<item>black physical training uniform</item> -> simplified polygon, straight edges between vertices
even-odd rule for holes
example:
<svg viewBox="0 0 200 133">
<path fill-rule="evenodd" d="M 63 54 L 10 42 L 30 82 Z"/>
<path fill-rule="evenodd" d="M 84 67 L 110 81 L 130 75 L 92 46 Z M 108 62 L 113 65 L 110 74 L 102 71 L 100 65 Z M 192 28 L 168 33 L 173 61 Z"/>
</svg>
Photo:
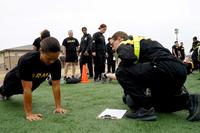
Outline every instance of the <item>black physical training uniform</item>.
<svg viewBox="0 0 200 133">
<path fill-rule="evenodd" d="M 114 55 L 114 51 L 113 51 L 111 46 L 110 43 L 107 43 L 106 47 L 106 51 L 108 55 L 107 60 L 107 73 L 110 73 L 111 71 L 112 68 L 112 73 L 115 73 L 115 65 L 116 63 Z"/>
<path fill-rule="evenodd" d="M 92 48 L 92 52 L 96 52 L 96 56 L 94 58 L 94 70 L 95 74 L 94 79 L 95 80 L 99 79 L 97 78 L 101 79 L 101 73 L 104 73 L 105 71 L 105 51 L 106 53 L 105 45 L 106 47 L 105 39 L 104 35 L 100 32 L 96 32 L 95 34 L 94 32 L 93 39 Z"/>
<path fill-rule="evenodd" d="M 66 53 L 65 58 L 66 56 L 66 60 L 64 61 L 69 62 L 76 62 L 78 61 L 77 48 L 79 45 L 79 43 L 77 39 L 73 37 L 68 37 L 64 39 L 62 45 L 65 46 L 66 51 L 65 51 Z"/>
<path fill-rule="evenodd" d="M 155 41 L 149 40 L 144 40 L 144 39 L 140 41 L 140 50 L 139 61 L 134 53 L 134 49 L 133 45 L 128 45 L 130 44 L 125 45 L 123 44 L 118 47 L 117 52 L 121 61 L 116 71 L 116 75 L 117 79 L 124 90 L 125 95 L 129 94 L 132 98 L 136 109 L 141 107 L 146 108 L 155 107 L 156 110 L 169 112 L 184 109 L 186 108 L 186 103 L 189 97 L 188 94 L 182 94 L 182 87 L 186 79 L 187 73 L 185 65 L 182 62 L 172 55 L 170 51 L 162 46 L 161 44 Z M 148 87 L 151 91 L 151 96 L 147 96 L 144 92 Z M 135 62 L 138 61 L 138 63 Z"/>
<path fill-rule="evenodd" d="M 79 53 L 81 54 L 80 59 L 80 71 L 82 75 L 82 70 L 83 64 L 86 64 L 86 62 L 89 70 L 89 73 L 90 77 L 93 77 L 93 72 L 92 57 L 92 50 L 91 52 L 92 45 L 91 47 L 92 43 L 91 45 L 92 41 L 92 38 L 90 34 L 84 34 L 82 38 L 81 39 Z"/>
<path fill-rule="evenodd" d="M 172 54 L 177 58 L 179 58 L 179 46 L 173 45 L 172 48 Z"/>
<path fill-rule="evenodd" d="M 194 69 L 199 69 L 200 65 L 199 67 L 198 54 L 198 46 L 200 46 L 200 41 L 196 40 L 198 41 L 196 41 L 192 43 L 192 47 L 190 51 L 193 51 L 191 58 L 192 58 L 194 66 Z"/>
<path fill-rule="evenodd" d="M 19 60 L 17 66 L 7 73 L 4 80 L 3 84 L 0 89 L 0 93 L 5 96 L 11 96 L 15 94 L 23 94 L 23 89 L 22 85 L 21 80 L 30 81 L 32 81 L 32 91 L 34 91 L 41 83 L 45 81 L 49 74 L 51 74 L 52 80 L 60 80 L 61 76 L 61 64 L 59 60 L 57 59 L 53 64 L 49 65 L 44 64 L 40 59 L 40 53 L 37 51 L 32 51 L 22 56 Z"/>
<path fill-rule="evenodd" d="M 39 37 L 35 39 L 33 43 L 33 47 L 34 45 L 36 47 L 36 51 L 39 51 L 40 47 L 41 38 Z"/>
</svg>

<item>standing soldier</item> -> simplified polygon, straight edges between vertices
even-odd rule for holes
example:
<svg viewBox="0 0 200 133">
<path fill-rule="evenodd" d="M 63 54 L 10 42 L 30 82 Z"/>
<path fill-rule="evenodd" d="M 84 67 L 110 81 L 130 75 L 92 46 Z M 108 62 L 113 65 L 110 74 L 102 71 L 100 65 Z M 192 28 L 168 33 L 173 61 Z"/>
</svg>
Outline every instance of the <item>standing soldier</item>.
<svg viewBox="0 0 200 133">
<path fill-rule="evenodd" d="M 191 47 L 190 52 L 194 52 L 192 54 L 192 60 L 194 65 L 194 69 L 198 69 L 199 65 L 198 66 L 199 62 L 197 56 L 198 58 L 198 46 L 200 46 L 200 42 L 198 41 L 196 36 L 194 37 L 193 38 L 192 49 Z"/>
<path fill-rule="evenodd" d="M 179 46 L 178 41 L 175 41 L 173 46 L 172 47 L 172 54 L 177 58 L 181 57 L 180 56 Z"/>
<path fill-rule="evenodd" d="M 107 29 L 107 26 L 105 24 L 101 24 L 99 28 L 100 31 L 95 33 L 94 33 L 93 37 L 92 48 L 92 54 L 94 61 L 94 73 L 95 71 L 94 81 L 100 81 L 101 79 L 101 74 L 105 72 L 105 47 L 106 43 L 105 42 L 105 38 L 103 34 L 104 34 Z"/>
<path fill-rule="evenodd" d="M 183 62 L 185 58 L 185 50 L 183 44 L 183 42 L 181 42 L 179 47 L 180 55 L 181 55 L 180 58 Z"/>
<path fill-rule="evenodd" d="M 108 42 L 106 46 L 106 50 L 107 62 L 107 73 L 112 73 L 110 72 L 115 73 L 115 67 L 116 61 L 115 60 L 114 51 L 112 49 L 111 42 L 110 44 L 111 38 L 108 38 Z M 112 68 L 112 72 L 111 70 Z"/>
<path fill-rule="evenodd" d="M 70 37 L 65 38 L 62 44 L 64 46 L 65 62 L 66 62 L 65 67 L 65 74 L 64 79 L 65 79 L 69 76 L 67 75 L 69 70 L 70 66 L 72 66 L 72 77 L 74 77 L 76 68 L 76 65 L 78 61 L 77 49 L 79 45 L 79 43 L 77 39 L 73 37 L 73 32 L 74 31 L 70 30 L 68 32 L 68 36 Z"/>
<path fill-rule="evenodd" d="M 92 53 L 91 48 L 92 38 L 90 34 L 88 32 L 87 34 L 87 29 L 86 27 L 82 27 L 82 29 L 83 35 L 81 39 L 79 52 L 80 56 L 80 71 L 82 75 L 82 70 L 83 64 L 86 64 L 86 62 L 88 67 L 89 73 L 89 78 L 93 78 L 93 72 L 92 57 Z"/>
<path fill-rule="evenodd" d="M 33 50 L 38 51 L 39 51 L 40 47 L 40 43 L 44 38 L 49 37 L 50 37 L 50 32 L 46 29 L 44 30 L 40 33 L 40 37 L 36 38 L 33 43 Z"/>
</svg>

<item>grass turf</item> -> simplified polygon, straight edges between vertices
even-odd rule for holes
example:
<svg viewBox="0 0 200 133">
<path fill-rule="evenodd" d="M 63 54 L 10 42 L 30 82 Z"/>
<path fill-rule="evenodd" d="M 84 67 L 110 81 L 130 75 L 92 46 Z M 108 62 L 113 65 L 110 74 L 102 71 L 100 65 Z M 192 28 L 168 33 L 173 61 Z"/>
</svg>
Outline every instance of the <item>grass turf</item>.
<svg viewBox="0 0 200 133">
<path fill-rule="evenodd" d="M 41 85 L 33 94 L 33 113 L 43 113 L 43 120 L 35 122 L 29 122 L 25 120 L 23 108 L 23 99 L 22 95 L 13 96 L 11 100 L 0 102 L 0 133 L 67 133 L 152 133 L 188 133 L 190 132 L 195 133 L 199 133 L 200 127 L 200 122 L 188 122 L 186 119 L 188 112 L 186 111 L 181 111 L 169 114 L 157 113 L 158 120 L 153 122 L 148 122 L 140 121 L 129 119 L 124 118 L 120 120 L 102 120 L 96 119 L 97 115 L 102 112 L 105 108 L 109 108 L 128 109 L 126 105 L 124 105 L 121 99 L 122 94 L 122 90 L 118 83 L 115 81 L 109 84 L 107 83 L 104 84 L 91 82 L 87 84 L 61 84 L 62 103 L 63 107 L 69 110 L 69 112 L 63 115 L 53 114 L 54 104 L 51 88 L 46 82 Z M 197 80 L 200 76 L 199 72 L 194 72 L 194 74 L 189 75 L 185 84 L 190 92 L 200 92 L 200 80 Z"/>
</svg>

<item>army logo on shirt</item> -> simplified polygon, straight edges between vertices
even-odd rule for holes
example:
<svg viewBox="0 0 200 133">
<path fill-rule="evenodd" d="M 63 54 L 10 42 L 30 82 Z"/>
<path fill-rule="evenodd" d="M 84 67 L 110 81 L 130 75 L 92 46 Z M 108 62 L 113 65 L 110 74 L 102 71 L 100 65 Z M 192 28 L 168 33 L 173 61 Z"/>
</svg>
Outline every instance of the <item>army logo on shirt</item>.
<svg viewBox="0 0 200 133">
<path fill-rule="evenodd" d="M 68 40 L 67 43 L 74 43 L 76 41 L 74 40 Z"/>
<path fill-rule="evenodd" d="M 49 74 L 50 73 L 33 73 L 32 76 L 32 78 L 38 79 L 43 78 L 47 78 Z"/>
</svg>

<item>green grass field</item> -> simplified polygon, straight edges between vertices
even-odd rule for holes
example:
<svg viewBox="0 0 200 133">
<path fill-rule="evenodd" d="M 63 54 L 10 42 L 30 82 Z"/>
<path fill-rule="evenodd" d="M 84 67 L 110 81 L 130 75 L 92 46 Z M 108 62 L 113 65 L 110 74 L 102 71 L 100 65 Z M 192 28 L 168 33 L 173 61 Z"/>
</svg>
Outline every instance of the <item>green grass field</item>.
<svg viewBox="0 0 200 133">
<path fill-rule="evenodd" d="M 6 101 L 0 102 L 0 133 L 200 133 L 200 122 L 188 122 L 186 119 L 188 112 L 186 111 L 182 111 L 170 114 L 157 113 L 158 119 L 157 121 L 149 122 L 139 121 L 125 118 L 118 120 L 102 120 L 96 119 L 97 115 L 102 112 L 106 108 L 128 109 L 126 105 L 125 106 L 121 100 L 122 90 L 118 83 L 115 80 L 114 82 L 101 84 L 101 83 L 75 84 L 74 85 L 64 84 L 61 86 L 62 98 L 62 106 L 70 111 L 63 115 L 53 114 L 54 104 L 51 88 L 46 82 L 39 87 L 33 94 L 33 113 L 43 113 L 43 120 L 35 122 L 29 122 L 25 119 L 24 115 L 23 106 L 23 100 L 22 95 L 13 96 L 10 100 Z M 185 85 L 189 90 L 191 92 L 200 92 L 200 80 L 196 80 L 200 77 L 200 75 L 197 71 L 195 73 L 188 76 L 187 81 Z"/>
</svg>

